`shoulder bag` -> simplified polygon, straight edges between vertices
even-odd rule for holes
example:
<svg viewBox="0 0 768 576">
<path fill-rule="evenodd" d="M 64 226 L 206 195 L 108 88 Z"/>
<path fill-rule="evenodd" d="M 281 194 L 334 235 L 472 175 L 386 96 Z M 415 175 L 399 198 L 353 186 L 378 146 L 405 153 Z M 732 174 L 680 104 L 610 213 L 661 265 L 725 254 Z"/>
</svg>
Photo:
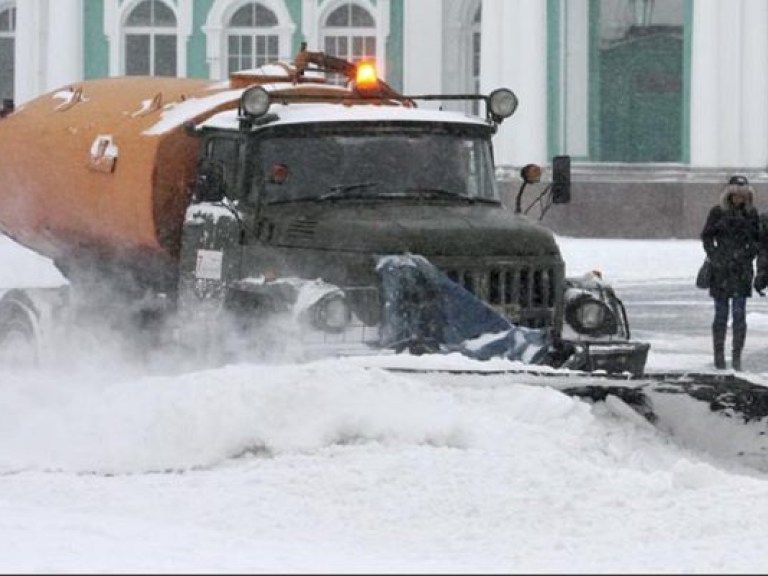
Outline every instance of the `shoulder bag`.
<svg viewBox="0 0 768 576">
<path fill-rule="evenodd" d="M 707 256 L 698 271 L 696 278 L 696 286 L 701 289 L 707 289 L 711 286 L 712 272 L 712 266 L 710 261 Z"/>
</svg>

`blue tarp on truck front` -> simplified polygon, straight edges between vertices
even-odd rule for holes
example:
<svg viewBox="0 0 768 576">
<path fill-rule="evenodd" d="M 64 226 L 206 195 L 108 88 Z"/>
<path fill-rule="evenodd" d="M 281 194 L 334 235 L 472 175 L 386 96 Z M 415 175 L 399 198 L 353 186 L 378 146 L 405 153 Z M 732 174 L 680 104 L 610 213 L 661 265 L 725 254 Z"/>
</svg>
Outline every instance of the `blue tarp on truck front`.
<svg viewBox="0 0 768 576">
<path fill-rule="evenodd" d="M 531 364 L 548 363 L 551 340 L 549 330 L 533 329 L 514 325 L 463 287 L 452 280 L 422 256 L 414 255 L 381 256 L 376 266 L 381 278 L 384 302 L 381 326 L 381 345 L 399 350 L 408 350 L 415 353 L 436 352 L 459 352 L 474 358 L 484 360 L 493 357 L 503 357 Z"/>
</svg>

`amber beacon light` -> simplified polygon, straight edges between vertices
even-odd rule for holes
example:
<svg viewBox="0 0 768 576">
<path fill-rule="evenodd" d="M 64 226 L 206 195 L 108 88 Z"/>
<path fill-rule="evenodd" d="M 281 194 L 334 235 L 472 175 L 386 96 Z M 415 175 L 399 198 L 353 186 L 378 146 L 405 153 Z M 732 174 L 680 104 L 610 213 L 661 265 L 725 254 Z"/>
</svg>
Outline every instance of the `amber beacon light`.
<svg viewBox="0 0 768 576">
<path fill-rule="evenodd" d="M 363 91 L 372 91 L 377 89 L 379 84 L 375 66 L 373 62 L 366 61 L 358 63 L 357 68 L 355 82 L 357 89 Z"/>
</svg>

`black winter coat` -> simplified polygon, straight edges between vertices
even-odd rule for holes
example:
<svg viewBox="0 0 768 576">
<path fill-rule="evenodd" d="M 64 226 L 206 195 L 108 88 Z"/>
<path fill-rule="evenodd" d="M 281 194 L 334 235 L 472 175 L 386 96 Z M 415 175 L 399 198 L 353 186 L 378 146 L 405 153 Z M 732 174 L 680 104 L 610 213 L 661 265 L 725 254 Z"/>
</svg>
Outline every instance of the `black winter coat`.
<svg viewBox="0 0 768 576">
<path fill-rule="evenodd" d="M 762 292 L 768 288 L 768 213 L 764 213 L 760 215 L 760 233 L 759 248 L 756 263 L 756 274 L 754 284 L 754 288 Z"/>
<path fill-rule="evenodd" d="M 750 205 L 739 208 L 726 203 L 712 207 L 709 213 L 701 237 L 704 248 L 712 264 L 713 274 L 709 292 L 711 297 L 715 298 L 738 297 L 736 296 L 748 297 L 752 296 L 752 285 L 754 273 L 754 260 L 758 253 L 759 231 L 759 216 L 755 208 Z"/>
</svg>

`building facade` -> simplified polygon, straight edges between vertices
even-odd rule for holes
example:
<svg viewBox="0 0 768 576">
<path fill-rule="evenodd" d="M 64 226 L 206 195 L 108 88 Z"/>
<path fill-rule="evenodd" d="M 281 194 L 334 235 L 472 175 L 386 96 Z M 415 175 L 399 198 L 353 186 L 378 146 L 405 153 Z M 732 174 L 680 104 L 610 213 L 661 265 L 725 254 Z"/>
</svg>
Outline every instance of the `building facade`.
<svg viewBox="0 0 768 576">
<path fill-rule="evenodd" d="M 503 168 L 501 178 L 514 186 L 517 167 L 532 162 L 547 164 L 553 155 L 568 154 L 573 158 L 574 203 L 567 209 L 555 208 L 546 215 L 552 225 L 565 233 L 604 235 L 618 225 L 622 236 L 693 235 L 728 172 L 746 173 L 759 188 L 768 178 L 768 3 L 763 0 L 389 0 L 0 0 L 0 98 L 20 104 L 41 94 L 89 78 L 137 74 L 226 79 L 229 73 L 276 59 L 291 59 L 300 45 L 350 59 L 375 58 L 381 75 L 394 87 L 409 94 L 488 92 L 502 85 L 514 89 L 521 101 L 517 114 L 501 127 L 496 144 L 497 161 Z M 647 210 L 648 225 L 636 224 L 638 210 Z M 634 221 L 631 231 L 622 214 Z"/>
</svg>

